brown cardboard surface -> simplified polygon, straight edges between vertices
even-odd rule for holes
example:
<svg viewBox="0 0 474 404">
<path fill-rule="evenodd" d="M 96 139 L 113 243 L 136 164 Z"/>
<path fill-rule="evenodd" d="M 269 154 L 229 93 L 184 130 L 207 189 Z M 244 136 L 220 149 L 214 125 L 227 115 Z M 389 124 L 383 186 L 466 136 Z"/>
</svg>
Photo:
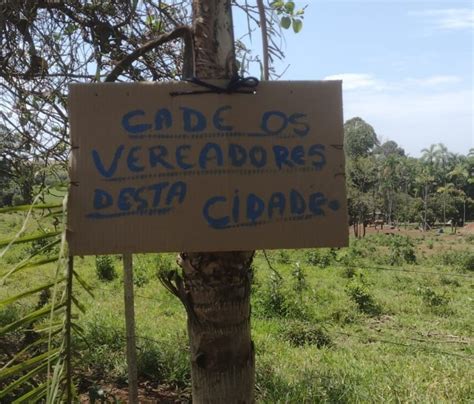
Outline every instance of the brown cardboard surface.
<svg viewBox="0 0 474 404">
<path fill-rule="evenodd" d="M 212 251 L 347 246 L 348 234 L 344 168 L 341 81 L 309 81 L 305 82 L 261 82 L 255 94 L 207 94 L 170 96 L 171 91 L 203 90 L 189 83 L 134 83 L 72 84 L 69 93 L 69 111 L 72 149 L 70 165 L 71 184 L 68 202 L 68 239 L 71 255 L 173 251 Z"/>
</svg>

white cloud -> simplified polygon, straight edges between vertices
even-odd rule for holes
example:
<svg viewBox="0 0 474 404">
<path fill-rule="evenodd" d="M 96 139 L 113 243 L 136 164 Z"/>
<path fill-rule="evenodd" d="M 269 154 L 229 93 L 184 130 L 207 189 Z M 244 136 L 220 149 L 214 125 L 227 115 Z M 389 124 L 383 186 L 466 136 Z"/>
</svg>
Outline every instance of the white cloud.
<svg viewBox="0 0 474 404">
<path fill-rule="evenodd" d="M 394 140 L 408 152 L 412 155 L 419 155 L 420 150 L 428 145 L 436 143 L 445 143 L 451 151 L 466 154 L 469 149 L 474 146 L 474 103 L 472 90 L 465 88 L 460 77 L 453 75 L 433 75 L 422 77 L 409 77 L 394 81 L 383 80 L 372 74 L 354 73 L 333 74 L 324 79 L 331 80 L 343 80 L 344 98 L 344 114 L 346 120 L 355 116 L 359 116 L 374 126 L 379 137 Z"/>
<path fill-rule="evenodd" d="M 430 87 L 430 88 L 460 83 L 462 80 L 460 77 L 451 75 L 435 75 L 430 77 L 420 78 L 415 79 L 413 78 L 407 79 L 407 83 L 410 84 L 423 87 Z"/>
<path fill-rule="evenodd" d="M 377 80 L 370 74 L 346 73 L 331 75 L 324 78 L 324 80 L 342 80 L 344 90 L 349 91 L 354 90 L 367 89 L 377 90 L 383 88 L 383 84 Z"/>
<path fill-rule="evenodd" d="M 433 9 L 420 12 L 413 12 L 409 14 L 413 15 L 425 17 L 435 28 L 443 30 L 469 30 L 474 29 L 474 9 L 470 8 L 450 8 L 448 9 Z"/>
<path fill-rule="evenodd" d="M 438 92 L 421 92 L 414 89 L 409 89 L 405 91 L 371 93 L 354 91 L 344 93 L 344 108 L 345 120 L 355 116 L 359 116 L 371 124 L 375 129 L 378 135 L 384 138 L 394 140 L 412 155 L 419 155 L 420 150 L 428 145 L 441 142 L 447 145 L 451 151 L 466 154 L 470 148 L 474 147 L 473 119 L 474 115 L 473 94 L 468 90 L 453 90 Z"/>
<path fill-rule="evenodd" d="M 373 91 L 381 91 L 396 90 L 403 91 L 409 88 L 430 89 L 456 84 L 462 81 L 460 77 L 452 75 L 435 75 L 417 78 L 408 78 L 395 82 L 390 82 L 382 80 L 370 74 L 358 73 L 342 73 L 340 74 L 330 75 L 324 78 L 324 80 L 343 80 L 343 89 L 346 91 L 364 91 L 368 92 Z"/>
</svg>

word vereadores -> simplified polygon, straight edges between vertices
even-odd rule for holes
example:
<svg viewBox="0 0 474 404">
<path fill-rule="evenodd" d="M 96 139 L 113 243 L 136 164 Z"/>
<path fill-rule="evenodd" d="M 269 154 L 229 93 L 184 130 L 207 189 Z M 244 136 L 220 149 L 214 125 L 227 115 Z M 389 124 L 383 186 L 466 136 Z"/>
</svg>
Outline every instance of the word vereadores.
<svg viewBox="0 0 474 404">
<path fill-rule="evenodd" d="M 320 144 L 288 146 L 277 144 L 263 146 L 259 145 L 245 146 L 241 144 L 232 143 L 225 145 L 210 142 L 202 145 L 188 144 L 183 144 L 175 146 L 168 146 L 161 144 L 144 147 L 139 145 L 128 147 L 122 144 L 117 146 L 112 157 L 106 158 L 97 150 L 92 150 L 91 155 L 94 166 L 100 175 L 105 178 L 110 179 L 119 173 L 141 174 L 156 170 L 162 170 L 166 171 L 207 170 L 226 168 L 237 168 L 276 169 L 281 170 L 287 168 L 309 167 L 319 171 L 326 165 L 325 146 Z"/>
</svg>

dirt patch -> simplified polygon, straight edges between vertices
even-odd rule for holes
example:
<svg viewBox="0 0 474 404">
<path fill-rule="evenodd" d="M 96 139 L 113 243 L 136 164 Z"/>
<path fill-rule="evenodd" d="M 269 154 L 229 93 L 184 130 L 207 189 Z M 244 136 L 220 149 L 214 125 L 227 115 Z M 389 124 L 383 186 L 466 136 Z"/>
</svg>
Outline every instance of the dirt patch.
<svg viewBox="0 0 474 404">
<path fill-rule="evenodd" d="M 191 403 L 190 392 L 186 390 L 180 390 L 171 386 L 154 384 L 150 382 L 144 382 L 139 384 L 139 404 L 153 404 L 157 403 L 164 404 L 184 404 Z M 88 393 L 84 393 L 80 395 L 80 403 L 86 404 L 92 402 L 91 397 L 97 397 L 95 402 L 118 403 L 128 403 L 128 388 L 122 388 L 112 385 L 104 385 L 100 387 L 101 391 L 92 390 Z M 100 401 L 101 398 L 106 401 Z"/>
<path fill-rule="evenodd" d="M 383 229 L 372 227 L 374 226 L 368 226 L 366 229 L 366 234 L 398 234 L 412 237 L 416 238 L 417 237 L 432 235 L 450 236 L 457 235 L 467 235 L 474 234 L 474 222 L 469 222 L 463 227 L 458 227 L 456 234 L 451 234 L 451 229 L 448 225 L 443 229 L 443 233 L 439 234 L 439 229 L 437 228 L 432 229 L 425 232 L 419 229 L 411 227 L 406 228 L 402 225 L 399 227 L 392 227 L 389 225 L 384 225 Z M 351 235 L 353 234 L 353 230 L 351 226 L 349 229 Z M 362 233 L 362 226 L 360 230 Z"/>
<path fill-rule="evenodd" d="M 465 227 L 459 228 L 459 233 L 466 235 L 469 235 L 474 234 L 474 222 L 472 223 L 466 223 Z"/>
</svg>

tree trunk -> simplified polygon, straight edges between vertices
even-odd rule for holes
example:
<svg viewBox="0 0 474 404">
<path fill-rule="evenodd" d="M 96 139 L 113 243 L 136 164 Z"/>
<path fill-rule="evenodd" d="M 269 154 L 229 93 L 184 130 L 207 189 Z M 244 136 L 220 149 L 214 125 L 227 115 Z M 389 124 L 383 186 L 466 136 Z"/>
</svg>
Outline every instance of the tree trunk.
<svg viewBox="0 0 474 404">
<path fill-rule="evenodd" d="M 428 194 L 427 185 L 425 185 L 424 188 L 424 216 L 423 231 L 426 232 L 427 230 L 427 202 Z"/>
<path fill-rule="evenodd" d="M 464 198 L 463 203 L 463 222 L 462 226 L 464 227 L 465 226 L 466 218 L 466 198 Z"/>
<path fill-rule="evenodd" d="M 183 270 L 183 280 L 181 298 L 188 313 L 188 329 L 190 345 L 192 388 L 193 403 L 254 403 L 255 370 L 254 351 L 250 333 L 250 289 L 252 274 L 251 265 L 254 251 L 244 252 L 196 253 L 180 253 L 179 262 Z M 215 79 L 230 78 L 236 71 L 232 17 L 230 0 L 193 0 L 193 17 L 195 37 L 195 75 L 202 79 Z"/>
<path fill-rule="evenodd" d="M 445 229 L 446 223 L 446 195 L 447 185 L 445 181 L 444 185 L 443 198 L 443 230 Z"/>
<path fill-rule="evenodd" d="M 181 253 L 180 260 L 184 277 L 184 288 L 186 292 L 185 304 L 188 312 L 188 329 L 190 345 L 193 403 L 254 403 L 254 351 L 250 333 L 250 286 L 252 274 L 250 267 L 254 252 L 224 252 L 222 253 Z"/>
</svg>

